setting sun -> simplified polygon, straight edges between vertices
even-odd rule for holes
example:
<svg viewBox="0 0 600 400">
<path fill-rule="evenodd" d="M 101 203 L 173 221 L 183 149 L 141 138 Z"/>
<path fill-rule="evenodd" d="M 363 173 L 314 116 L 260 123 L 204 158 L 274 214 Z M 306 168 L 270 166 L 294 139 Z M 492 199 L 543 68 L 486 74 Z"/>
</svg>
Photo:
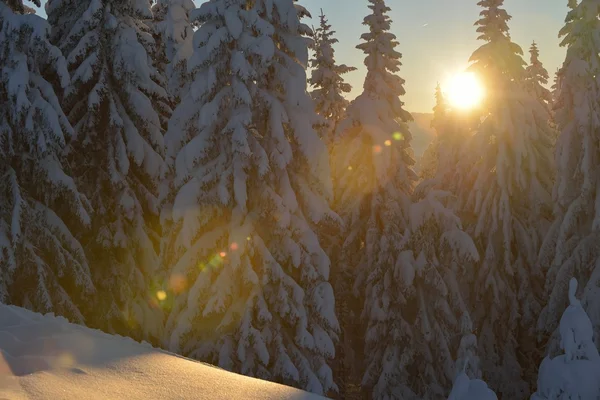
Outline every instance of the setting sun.
<svg viewBox="0 0 600 400">
<path fill-rule="evenodd" d="M 449 79 L 443 89 L 445 95 L 450 104 L 455 107 L 462 109 L 470 109 L 479 105 L 484 97 L 484 89 L 476 74 L 469 72 L 460 72 Z"/>
</svg>

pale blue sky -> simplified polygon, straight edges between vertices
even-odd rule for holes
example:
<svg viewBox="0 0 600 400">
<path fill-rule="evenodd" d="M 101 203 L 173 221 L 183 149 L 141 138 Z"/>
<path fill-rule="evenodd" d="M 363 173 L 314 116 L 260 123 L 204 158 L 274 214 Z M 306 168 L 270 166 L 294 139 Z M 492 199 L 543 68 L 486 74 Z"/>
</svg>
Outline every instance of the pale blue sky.
<svg viewBox="0 0 600 400">
<path fill-rule="evenodd" d="M 403 66 L 400 74 L 406 81 L 406 95 L 404 99 L 407 110 L 415 112 L 429 112 L 434 105 L 433 93 L 437 82 L 442 81 L 465 66 L 471 53 L 478 47 L 477 36 L 473 23 L 477 20 L 480 9 L 477 5 L 478 0 L 387 0 L 391 9 L 392 31 L 400 41 L 399 51 L 403 54 Z M 512 39 L 522 46 L 527 60 L 529 56 L 527 51 L 533 39 L 537 42 L 541 53 L 540 58 L 552 76 L 564 59 L 565 50 L 559 47 L 558 32 L 562 26 L 567 10 L 567 0 L 505 0 L 505 7 L 513 18 L 510 23 Z M 367 0 L 300 0 L 302 4 L 313 14 L 313 24 L 317 25 L 321 7 L 327 16 L 340 42 L 336 47 L 337 62 L 355 66 L 358 70 L 347 75 L 347 79 L 354 87 L 351 98 L 360 93 L 365 72 L 363 64 L 364 55 L 354 47 L 360 42 L 360 35 L 367 30 L 362 24 L 363 17 L 368 14 Z"/>
</svg>

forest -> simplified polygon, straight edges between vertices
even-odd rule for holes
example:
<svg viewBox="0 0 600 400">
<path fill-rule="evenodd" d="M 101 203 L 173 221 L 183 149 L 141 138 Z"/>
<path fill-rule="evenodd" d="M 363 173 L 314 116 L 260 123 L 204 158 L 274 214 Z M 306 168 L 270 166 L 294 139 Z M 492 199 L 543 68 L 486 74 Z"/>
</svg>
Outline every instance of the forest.
<svg viewBox="0 0 600 400">
<path fill-rule="evenodd" d="M 395 36 L 389 12 L 403 3 L 389 0 L 363 0 L 369 8 L 356 43 L 339 43 L 327 16 L 294 0 L 61 0 L 32 1 L 46 11 L 44 19 L 20 0 L 0 0 L 0 302 L 65 317 L 69 321 L 134 339 L 244 375 L 280 383 L 332 398 L 425 400 L 508 399 L 600 399 L 600 0 L 569 0 L 564 26 L 557 34 L 567 56 L 551 82 L 534 41 L 526 52 L 510 38 L 510 16 L 501 0 L 479 0 L 480 16 L 473 28 L 481 45 L 472 51 L 468 68 L 452 92 L 432 87 L 434 138 L 418 161 L 413 150 L 412 116 L 403 103 L 402 39 Z M 363 54 L 367 71 L 361 94 L 349 101 L 350 86 L 343 76 L 356 68 L 336 62 L 334 48 L 355 45 Z M 476 93 L 478 102 L 462 108 Z"/>
</svg>

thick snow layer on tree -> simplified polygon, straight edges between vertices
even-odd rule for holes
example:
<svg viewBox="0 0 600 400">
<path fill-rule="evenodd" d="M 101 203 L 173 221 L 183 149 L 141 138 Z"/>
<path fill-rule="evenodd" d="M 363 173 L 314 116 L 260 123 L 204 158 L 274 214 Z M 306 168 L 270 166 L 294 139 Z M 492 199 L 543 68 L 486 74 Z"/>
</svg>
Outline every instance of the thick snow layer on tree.
<svg viewBox="0 0 600 400">
<path fill-rule="evenodd" d="M 478 379 L 469 379 L 465 373 L 461 373 L 456 379 L 448 400 L 497 400 L 497 397 L 493 391 L 489 389 L 486 383 Z"/>
<path fill-rule="evenodd" d="M 593 341 L 594 331 L 590 320 L 579 300 L 575 296 L 577 288 L 577 281 L 574 277 L 570 279 L 569 286 L 569 300 L 570 304 L 564 312 L 560 321 L 560 346 L 564 353 L 554 358 L 546 357 L 541 364 L 539 371 L 537 392 L 532 396 L 530 400 L 579 399 L 600 399 L 600 357 Z"/>
<path fill-rule="evenodd" d="M 62 317 L 54 317 L 51 313 L 45 316 L 20 308 L 0 304 L 0 398 L 21 399 L 96 399 L 119 398 L 131 400 L 152 398 L 163 399 L 247 399 L 283 399 L 306 400 L 323 398 L 296 389 L 231 373 L 156 349 L 147 344 L 141 344 L 130 339 L 111 335 L 70 323 Z"/>
</svg>

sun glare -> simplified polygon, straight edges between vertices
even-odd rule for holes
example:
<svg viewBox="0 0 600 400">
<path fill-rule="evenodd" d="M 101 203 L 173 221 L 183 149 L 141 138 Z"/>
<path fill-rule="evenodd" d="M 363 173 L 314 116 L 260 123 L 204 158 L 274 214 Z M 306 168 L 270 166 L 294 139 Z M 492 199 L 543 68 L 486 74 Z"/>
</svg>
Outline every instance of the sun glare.
<svg viewBox="0 0 600 400">
<path fill-rule="evenodd" d="M 465 110 L 474 108 L 480 104 L 484 96 L 484 89 L 476 74 L 469 72 L 460 72 L 450 78 L 443 89 L 446 98 L 453 107 Z"/>
</svg>

